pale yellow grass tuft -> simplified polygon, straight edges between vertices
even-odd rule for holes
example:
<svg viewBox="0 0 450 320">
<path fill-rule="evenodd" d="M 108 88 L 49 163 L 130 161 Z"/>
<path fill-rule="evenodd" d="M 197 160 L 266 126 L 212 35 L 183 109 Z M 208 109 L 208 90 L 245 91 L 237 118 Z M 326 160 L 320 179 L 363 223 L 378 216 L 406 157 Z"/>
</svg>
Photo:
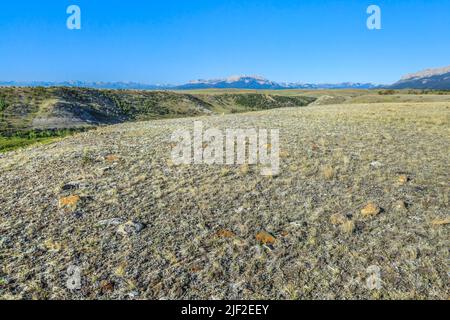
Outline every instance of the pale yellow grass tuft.
<svg viewBox="0 0 450 320">
<path fill-rule="evenodd" d="M 378 215 L 381 211 L 381 210 L 377 205 L 372 202 L 369 202 L 361 211 L 362 216 L 365 217 L 370 217 Z"/>
</svg>

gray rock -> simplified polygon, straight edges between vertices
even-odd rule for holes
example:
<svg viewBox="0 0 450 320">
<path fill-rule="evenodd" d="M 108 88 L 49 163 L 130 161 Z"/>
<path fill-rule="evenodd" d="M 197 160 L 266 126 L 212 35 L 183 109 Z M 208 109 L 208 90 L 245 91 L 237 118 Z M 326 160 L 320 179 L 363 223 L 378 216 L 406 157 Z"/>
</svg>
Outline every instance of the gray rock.
<svg viewBox="0 0 450 320">
<path fill-rule="evenodd" d="M 117 232 L 125 236 L 129 236 L 141 232 L 144 228 L 145 227 L 144 224 L 137 222 L 132 221 L 128 221 L 128 222 L 122 224 L 117 228 Z"/>
<path fill-rule="evenodd" d="M 81 184 L 80 182 L 70 182 L 66 184 L 61 188 L 64 191 L 68 191 L 75 190 L 79 189 Z"/>
<path fill-rule="evenodd" d="M 374 161 L 370 163 L 370 166 L 373 168 L 378 169 L 376 168 L 380 168 L 384 165 L 380 162 L 378 161 Z"/>
<path fill-rule="evenodd" d="M 105 226 L 118 225 L 122 224 L 125 221 L 121 218 L 110 218 L 112 219 L 107 219 L 99 221 L 97 224 L 101 226 Z"/>
</svg>

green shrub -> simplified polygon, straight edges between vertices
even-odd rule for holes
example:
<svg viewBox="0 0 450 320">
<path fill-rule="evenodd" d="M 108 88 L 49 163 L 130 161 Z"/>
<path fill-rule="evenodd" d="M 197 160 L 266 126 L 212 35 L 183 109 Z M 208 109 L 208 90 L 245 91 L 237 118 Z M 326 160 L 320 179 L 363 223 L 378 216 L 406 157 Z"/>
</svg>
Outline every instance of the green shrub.
<svg viewBox="0 0 450 320">
<path fill-rule="evenodd" d="M 382 90 L 377 93 L 380 95 L 392 95 L 396 94 L 396 91 L 392 89 L 388 89 L 386 90 Z"/>
<path fill-rule="evenodd" d="M 8 106 L 5 99 L 4 98 L 0 96 L 0 112 L 3 112 L 7 107 Z"/>
</svg>

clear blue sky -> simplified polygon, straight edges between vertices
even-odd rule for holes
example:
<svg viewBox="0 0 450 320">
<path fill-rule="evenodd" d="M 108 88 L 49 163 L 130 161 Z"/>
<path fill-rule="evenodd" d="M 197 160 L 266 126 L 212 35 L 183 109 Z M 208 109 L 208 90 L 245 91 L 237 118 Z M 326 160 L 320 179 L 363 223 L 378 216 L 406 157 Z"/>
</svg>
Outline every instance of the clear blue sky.
<svg viewBox="0 0 450 320">
<path fill-rule="evenodd" d="M 145 0 L 69 0 L 13 1 L 5 0 L 0 2 L 0 80 L 27 81 L 31 80 L 50 81 L 80 80 L 85 81 L 134 81 L 148 83 L 183 83 L 193 79 L 223 77 L 242 74 L 261 75 L 275 81 L 332 82 L 352 81 L 383 83 L 395 82 L 402 74 L 430 67 L 450 65 L 450 0 L 444 0 L 244 0 L 165 0 L 161 1 Z M 382 30 L 372 32 L 366 28 L 366 9 L 371 4 L 378 4 L 382 10 Z M 72 4 L 79 5 L 82 11 L 82 29 L 71 31 L 66 28 L 66 8 Z"/>
</svg>

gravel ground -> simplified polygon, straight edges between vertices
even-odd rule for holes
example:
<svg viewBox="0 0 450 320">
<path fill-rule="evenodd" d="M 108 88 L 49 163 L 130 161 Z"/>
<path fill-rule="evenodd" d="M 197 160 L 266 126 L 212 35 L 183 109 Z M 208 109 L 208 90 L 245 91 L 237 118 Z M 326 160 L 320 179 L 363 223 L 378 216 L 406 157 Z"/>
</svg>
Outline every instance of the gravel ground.
<svg viewBox="0 0 450 320">
<path fill-rule="evenodd" d="M 450 102 L 428 103 L 335 105 L 273 110 L 243 114 L 120 124 L 75 135 L 53 144 L 34 147 L 0 155 L 0 298 L 5 299 L 449 299 L 449 224 Z M 279 176 L 263 177 L 256 166 L 175 165 L 170 161 L 171 133 L 178 128 L 193 129 L 193 120 L 203 120 L 205 127 L 232 128 L 280 128 L 281 167 Z"/>
</svg>

